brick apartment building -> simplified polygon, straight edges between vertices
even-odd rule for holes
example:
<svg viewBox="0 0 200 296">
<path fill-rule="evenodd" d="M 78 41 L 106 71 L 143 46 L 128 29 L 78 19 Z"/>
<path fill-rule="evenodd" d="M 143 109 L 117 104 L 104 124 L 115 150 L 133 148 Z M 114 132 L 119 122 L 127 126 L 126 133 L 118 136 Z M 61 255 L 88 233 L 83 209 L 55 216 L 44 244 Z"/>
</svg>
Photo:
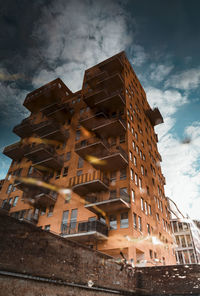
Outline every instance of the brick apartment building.
<svg viewBox="0 0 200 296">
<path fill-rule="evenodd" d="M 29 117 L 25 119 L 12 130 L 20 137 L 20 141 L 5 148 L 3 153 L 13 160 L 0 193 L 1 207 L 8 211 L 10 215 L 18 219 L 27 220 L 41 228 L 57 233 L 71 240 L 77 241 L 114 257 L 120 257 L 120 250 L 129 259 L 133 259 L 134 263 L 145 262 L 149 265 L 156 264 L 176 264 L 171 232 L 170 215 L 164 191 L 165 178 L 162 174 L 160 164 L 162 160 L 157 148 L 158 138 L 154 131 L 154 126 L 163 122 L 162 116 L 157 108 L 152 110 L 147 101 L 145 93 L 124 52 L 122 52 L 85 71 L 82 89 L 74 93 L 59 79 L 53 81 L 28 94 L 23 105 L 31 112 Z M 66 198 L 61 189 L 71 188 L 71 199 Z"/>
</svg>

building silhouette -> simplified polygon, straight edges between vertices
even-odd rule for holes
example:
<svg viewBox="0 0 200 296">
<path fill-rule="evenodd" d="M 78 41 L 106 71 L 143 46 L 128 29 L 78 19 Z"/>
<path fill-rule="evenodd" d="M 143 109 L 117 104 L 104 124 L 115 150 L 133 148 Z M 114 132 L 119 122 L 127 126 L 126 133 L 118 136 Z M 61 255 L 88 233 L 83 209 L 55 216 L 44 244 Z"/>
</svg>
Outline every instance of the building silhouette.
<svg viewBox="0 0 200 296">
<path fill-rule="evenodd" d="M 162 123 L 163 119 L 158 109 L 151 109 L 147 101 L 145 93 L 124 51 L 114 56 L 85 71 L 82 89 L 73 93 L 59 78 L 28 94 L 25 99 L 24 106 L 30 111 L 30 115 L 12 130 L 22 139 L 18 142 L 6 147 L 3 153 L 13 160 L 0 192 L 1 208 L 17 219 L 26 220 L 45 230 L 49 230 L 69 239 L 82 243 L 116 258 L 120 257 L 120 252 L 135 264 L 176 264 L 170 222 L 170 215 L 164 191 L 165 179 L 161 171 L 160 163 L 162 159 L 157 148 L 158 137 L 154 130 L 154 126 Z"/>
</svg>

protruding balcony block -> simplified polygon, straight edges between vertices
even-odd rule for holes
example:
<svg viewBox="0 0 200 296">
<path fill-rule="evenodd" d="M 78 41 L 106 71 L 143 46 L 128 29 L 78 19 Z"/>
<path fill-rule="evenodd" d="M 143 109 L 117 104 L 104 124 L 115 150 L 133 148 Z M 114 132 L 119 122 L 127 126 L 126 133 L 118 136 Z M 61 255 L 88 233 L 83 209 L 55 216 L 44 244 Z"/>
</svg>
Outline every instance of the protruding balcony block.
<svg viewBox="0 0 200 296">
<path fill-rule="evenodd" d="M 98 123 L 100 124 L 91 130 L 96 133 L 99 137 L 105 138 L 112 137 L 116 137 L 125 134 L 126 130 L 126 124 L 124 120 L 120 119 L 106 119 L 102 125 L 102 123 Z"/>
<path fill-rule="evenodd" d="M 8 213 L 11 207 L 11 204 L 9 203 L 7 199 L 3 200 L 0 200 L 0 211 L 3 212 Z"/>
<path fill-rule="evenodd" d="M 76 193 L 84 197 L 86 195 L 90 193 L 100 192 L 101 191 L 108 191 L 109 181 L 107 177 L 100 171 L 93 171 L 93 173 L 89 173 L 83 174 L 82 175 L 71 178 L 69 183 L 69 187 L 72 187 L 72 190 Z"/>
<path fill-rule="evenodd" d="M 59 142 L 64 142 L 68 139 L 69 135 L 69 131 L 68 130 L 64 130 L 63 127 L 61 127 L 55 123 L 51 121 L 46 121 L 39 123 L 34 129 L 34 133 L 36 133 L 39 137 L 48 139 L 55 140 Z"/>
<path fill-rule="evenodd" d="M 100 70 L 105 71 L 110 74 L 117 72 L 121 72 L 123 69 L 123 65 L 119 57 L 116 56 L 111 59 L 107 60 L 106 61 L 99 64 L 98 66 Z"/>
<path fill-rule="evenodd" d="M 41 193 L 37 195 L 34 196 L 34 202 L 35 200 L 34 205 L 38 208 L 49 208 L 49 207 L 54 205 L 57 199 L 58 194 L 55 192 L 50 191 L 49 193 Z"/>
<path fill-rule="evenodd" d="M 104 89 L 102 90 L 87 92 L 87 94 L 85 94 L 84 99 L 85 103 L 90 107 L 93 108 L 96 102 L 100 101 L 107 97 L 107 91 Z"/>
<path fill-rule="evenodd" d="M 73 113 L 72 114 L 72 109 L 70 108 L 68 103 L 58 104 L 60 103 L 54 103 L 50 105 L 49 105 L 42 109 L 40 111 L 49 118 L 56 121 L 57 122 L 63 124 L 69 119 L 71 118 Z"/>
<path fill-rule="evenodd" d="M 151 109 L 147 110 L 146 113 L 150 120 L 153 126 L 155 126 L 164 122 L 163 119 L 163 118 L 158 108 L 154 108 L 153 110 Z"/>
<path fill-rule="evenodd" d="M 98 198 L 96 198 L 96 201 L 91 202 L 93 203 L 87 203 L 85 206 L 85 208 L 91 211 L 96 214 L 99 214 L 100 211 L 102 211 L 106 213 L 106 214 L 114 212 L 117 212 L 121 210 L 125 210 L 130 208 L 130 196 L 127 194 L 123 194 L 119 196 L 110 197 L 109 199 L 101 200 Z"/>
<path fill-rule="evenodd" d="M 52 168 L 53 169 L 58 170 L 62 168 L 63 161 L 62 161 L 60 157 L 56 155 L 55 149 L 52 146 L 43 144 L 39 144 L 39 145 L 32 146 L 29 150 L 29 152 L 24 156 L 26 157 L 33 162 L 33 166 L 35 165 L 39 165 Z"/>
<path fill-rule="evenodd" d="M 67 97 L 73 93 L 66 86 L 62 81 L 60 78 L 57 79 L 47 84 L 32 92 L 27 95 L 23 105 L 32 112 L 37 112 L 41 109 L 47 106 L 56 102 L 61 102 L 61 99 Z"/>
<path fill-rule="evenodd" d="M 96 87 L 99 89 L 105 88 L 110 93 L 114 92 L 118 90 L 122 89 L 122 88 L 124 84 L 123 80 L 120 74 L 115 74 L 111 76 L 110 76 L 96 84 Z"/>
<path fill-rule="evenodd" d="M 30 137 L 32 134 L 33 130 L 33 126 L 32 122 L 29 118 L 25 118 L 27 119 L 22 120 L 22 122 L 14 127 L 13 132 L 19 136 L 19 137 L 23 138 Z"/>
<path fill-rule="evenodd" d="M 78 142 L 75 146 L 75 151 L 78 155 L 84 159 L 87 159 L 88 156 L 101 157 L 102 157 L 108 154 L 109 152 L 109 148 L 108 143 L 104 140 L 95 137 L 93 138 L 92 138 Z"/>
<path fill-rule="evenodd" d="M 28 145 L 22 144 L 21 142 L 17 142 L 17 143 L 12 144 L 4 148 L 3 153 L 4 154 L 12 159 L 16 161 L 21 159 L 27 152 L 29 148 L 28 149 Z"/>
<path fill-rule="evenodd" d="M 86 75 L 86 79 L 85 82 L 92 88 L 94 88 L 97 83 L 103 79 L 104 79 L 109 76 L 108 75 L 106 72 L 98 71 L 96 72 L 94 72 L 89 75 Z"/>
<path fill-rule="evenodd" d="M 85 242 L 93 240 L 97 241 L 97 240 L 101 241 L 102 240 L 107 240 L 108 236 L 108 226 L 102 222 L 98 220 L 93 220 L 95 221 L 87 221 L 73 222 L 66 224 L 62 224 L 61 227 L 61 235 L 66 238 L 72 240 L 80 242 Z"/>
<path fill-rule="evenodd" d="M 107 116 L 102 112 L 100 112 L 96 114 L 88 117 L 86 117 L 80 120 L 80 124 L 85 128 L 88 130 L 92 131 L 94 128 L 100 125 L 105 123 L 105 121 L 107 118 Z"/>
<path fill-rule="evenodd" d="M 103 98 L 102 96 L 100 100 L 96 100 L 93 106 L 102 111 L 109 112 L 114 112 L 118 110 L 122 110 L 124 108 L 125 104 L 125 102 L 121 94 L 117 91 L 118 92 L 114 93 L 113 94 Z"/>
</svg>

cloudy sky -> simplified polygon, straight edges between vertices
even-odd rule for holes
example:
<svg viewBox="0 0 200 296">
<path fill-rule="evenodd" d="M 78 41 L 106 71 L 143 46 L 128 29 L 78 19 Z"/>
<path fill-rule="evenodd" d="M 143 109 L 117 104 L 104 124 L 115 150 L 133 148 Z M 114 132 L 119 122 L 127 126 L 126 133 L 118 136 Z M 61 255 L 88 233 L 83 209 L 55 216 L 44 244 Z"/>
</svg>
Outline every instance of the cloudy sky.
<svg viewBox="0 0 200 296">
<path fill-rule="evenodd" d="M 191 218 L 199 218 L 200 206 L 200 20 L 199 16 L 200 2 L 195 0 L 169 0 L 165 1 L 157 0 L 94 0 L 37 0 L 33 1 L 19 0 L 1 1 L 0 10 L 0 125 L 0 145 L 1 153 L 5 146 L 17 141 L 18 137 L 12 133 L 12 128 L 29 114 L 22 104 L 26 94 L 32 90 L 58 77 L 62 79 L 68 87 L 75 91 L 80 88 L 83 75 L 85 69 L 117 53 L 122 50 L 126 50 L 127 55 L 147 94 L 148 99 L 152 107 L 158 106 L 164 118 L 165 123 L 156 128 L 159 138 L 159 150 L 163 158 L 162 167 L 167 183 L 165 187 L 166 195 L 171 197 L 176 202 L 183 213 L 188 213 Z M 4 178 L 11 161 L 0 153 L 0 178 Z"/>
</svg>

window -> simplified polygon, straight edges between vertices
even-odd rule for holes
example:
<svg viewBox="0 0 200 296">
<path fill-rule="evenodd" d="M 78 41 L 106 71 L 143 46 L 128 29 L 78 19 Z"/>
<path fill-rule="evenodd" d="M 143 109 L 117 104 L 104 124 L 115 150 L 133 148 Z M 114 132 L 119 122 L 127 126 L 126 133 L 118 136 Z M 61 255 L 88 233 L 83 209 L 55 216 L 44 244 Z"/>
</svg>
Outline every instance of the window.
<svg viewBox="0 0 200 296">
<path fill-rule="evenodd" d="M 132 202 L 135 202 L 135 194 L 134 190 L 131 190 L 131 194 Z"/>
<path fill-rule="evenodd" d="M 7 194 L 10 194 L 12 191 L 12 184 L 9 184 L 7 191 Z"/>
<path fill-rule="evenodd" d="M 110 181 L 115 181 L 116 179 L 116 171 L 112 172 L 110 174 Z"/>
<path fill-rule="evenodd" d="M 150 227 L 149 223 L 148 225 L 147 223 L 147 231 L 149 235 L 151 234 Z"/>
<path fill-rule="evenodd" d="M 83 166 L 84 160 L 80 157 L 79 156 L 78 164 L 78 168 L 82 168 Z"/>
<path fill-rule="evenodd" d="M 80 110 L 80 114 L 83 114 L 84 112 L 84 108 L 81 108 Z"/>
<path fill-rule="evenodd" d="M 148 205 L 149 216 L 150 215 L 152 215 L 151 205 Z"/>
<path fill-rule="evenodd" d="M 144 211 L 144 200 L 145 199 L 141 198 L 141 210 Z"/>
<path fill-rule="evenodd" d="M 110 199 L 115 198 L 116 198 L 116 190 L 111 190 L 110 193 Z"/>
<path fill-rule="evenodd" d="M 154 252 L 154 258 L 157 258 L 157 254 L 158 253 Z"/>
<path fill-rule="evenodd" d="M 120 169 L 120 180 L 122 180 L 126 179 L 126 169 L 122 169 L 121 171 Z"/>
<path fill-rule="evenodd" d="M 46 208 L 42 208 L 41 211 L 41 215 L 45 215 L 46 211 Z"/>
<path fill-rule="evenodd" d="M 128 212 L 124 212 L 126 213 L 121 213 L 120 218 L 120 228 L 128 228 L 129 224 L 128 217 Z"/>
<path fill-rule="evenodd" d="M 16 206 L 17 202 L 19 198 L 19 196 L 15 196 L 13 203 L 13 207 Z"/>
<path fill-rule="evenodd" d="M 55 179 L 56 179 L 60 178 L 61 170 L 57 171 L 56 170 L 56 174 Z"/>
<path fill-rule="evenodd" d="M 148 195 L 150 195 L 149 187 L 147 186 L 146 185 L 146 190 Z"/>
<path fill-rule="evenodd" d="M 137 168 L 137 160 L 135 156 L 134 157 L 134 164 Z"/>
<path fill-rule="evenodd" d="M 148 215 L 148 208 L 146 200 L 144 204 L 145 208 L 145 214 Z"/>
<path fill-rule="evenodd" d="M 138 217 L 138 227 L 141 232 L 142 230 L 142 219 L 139 215 Z"/>
<path fill-rule="evenodd" d="M 130 175 L 132 181 L 134 178 L 134 173 L 133 169 L 130 169 Z"/>
<path fill-rule="evenodd" d="M 140 147 L 136 146 L 136 151 L 138 155 L 139 153 L 139 148 Z"/>
<path fill-rule="evenodd" d="M 144 168 L 145 167 L 141 166 L 141 172 L 144 177 Z"/>
<path fill-rule="evenodd" d="M 138 136 L 137 132 L 135 132 L 135 136 L 136 140 L 138 140 Z"/>
<path fill-rule="evenodd" d="M 61 227 L 61 232 L 65 232 L 67 230 L 67 226 L 69 214 L 69 210 L 67 210 L 63 212 L 62 220 Z"/>
<path fill-rule="evenodd" d="M 83 175 L 82 174 L 82 170 L 78 170 L 77 172 L 77 176 Z"/>
<path fill-rule="evenodd" d="M 142 151 L 140 149 L 140 157 L 142 160 Z"/>
<path fill-rule="evenodd" d="M 143 153 L 143 159 L 145 162 L 146 158 L 145 155 Z"/>
<path fill-rule="evenodd" d="M 128 128 L 130 131 L 130 123 L 128 121 Z"/>
<path fill-rule="evenodd" d="M 67 176 L 68 174 L 68 166 L 66 167 L 64 167 L 63 174 L 63 176 Z"/>
<path fill-rule="evenodd" d="M 79 210 L 75 209 L 72 209 L 70 220 L 70 229 L 75 229 L 76 228 L 77 218 L 77 211 Z"/>
<path fill-rule="evenodd" d="M 32 174 L 33 173 L 33 169 L 34 169 L 31 165 L 28 170 L 28 176 Z"/>
<path fill-rule="evenodd" d="M 124 196 L 127 197 L 128 195 L 127 187 L 122 187 L 124 188 L 120 188 L 120 196 Z"/>
<path fill-rule="evenodd" d="M 142 180 L 143 179 L 139 178 L 139 188 L 142 189 Z"/>
<path fill-rule="evenodd" d="M 153 257 L 153 252 L 150 248 L 149 253 L 150 259 L 154 258 Z"/>
<path fill-rule="evenodd" d="M 134 128 L 132 126 L 131 131 L 134 136 Z"/>
<path fill-rule="evenodd" d="M 117 220 L 115 215 L 111 215 L 110 217 L 109 215 L 109 222 L 110 228 L 111 230 L 116 229 L 117 229 Z"/>
<path fill-rule="evenodd" d="M 78 130 L 76 131 L 76 135 L 75 139 L 76 141 L 80 139 L 81 134 L 80 130 Z"/>
<path fill-rule="evenodd" d="M 134 212 L 133 214 L 133 223 L 134 229 L 137 229 L 137 216 Z"/>
<path fill-rule="evenodd" d="M 11 206 L 12 201 L 12 197 L 11 199 L 10 197 L 8 202 Z"/>
<path fill-rule="evenodd" d="M 50 206 L 49 209 L 47 217 L 48 216 L 49 217 L 53 215 L 53 212 L 54 206 Z"/>
<path fill-rule="evenodd" d="M 135 184 L 138 185 L 138 176 L 135 172 Z"/>
<path fill-rule="evenodd" d="M 66 155 L 66 160 L 65 158 L 66 161 L 70 160 L 71 156 L 71 152 L 67 152 Z"/>
<path fill-rule="evenodd" d="M 156 217 L 158 222 L 160 221 L 159 215 L 160 214 L 156 213 Z"/>
<path fill-rule="evenodd" d="M 44 228 L 44 230 L 49 231 L 50 231 L 50 225 L 45 225 Z"/>
<path fill-rule="evenodd" d="M 132 153 L 133 152 L 129 151 L 130 161 L 132 161 L 133 160 Z"/>
<path fill-rule="evenodd" d="M 135 143 L 136 142 L 132 141 L 132 145 L 134 150 L 135 150 Z"/>
<path fill-rule="evenodd" d="M 125 135 L 120 135 L 120 143 L 125 143 Z"/>
</svg>

